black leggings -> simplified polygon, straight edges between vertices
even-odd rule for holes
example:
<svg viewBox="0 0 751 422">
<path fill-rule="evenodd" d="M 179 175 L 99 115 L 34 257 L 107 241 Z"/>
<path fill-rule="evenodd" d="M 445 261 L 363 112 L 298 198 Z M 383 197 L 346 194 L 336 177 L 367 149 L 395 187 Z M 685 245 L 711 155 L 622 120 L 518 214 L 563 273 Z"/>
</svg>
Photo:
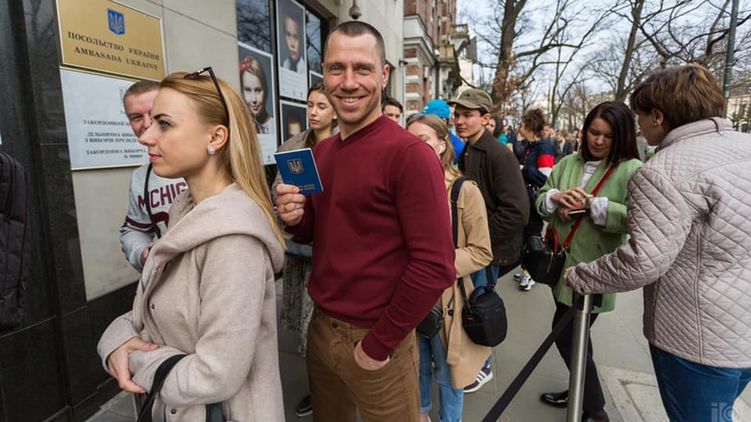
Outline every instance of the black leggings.
<svg viewBox="0 0 751 422">
<path fill-rule="evenodd" d="M 528 223 L 524 228 L 523 233 L 523 237 L 522 248 L 526 247 L 527 241 L 529 237 L 534 236 L 541 236 L 544 223 L 541 217 L 538 213 L 534 205 L 534 203 L 532 200 L 530 207 L 530 212 L 529 216 Z M 522 263 L 522 269 L 524 269 L 524 265 Z"/>
<path fill-rule="evenodd" d="M 585 380 L 584 384 L 583 411 L 587 414 L 598 411 L 604 410 L 605 401 L 596 366 L 593 360 L 593 354 L 591 338 L 590 337 L 587 347 Z M 564 329 L 555 342 L 556 346 L 566 365 L 570 371 L 572 349 L 573 319 Z M 570 308 L 567 306 L 556 301 L 556 310 L 553 319 L 552 325 L 555 326 L 558 322 Z M 598 314 L 592 313 L 590 320 L 590 329 L 597 318 Z"/>
</svg>

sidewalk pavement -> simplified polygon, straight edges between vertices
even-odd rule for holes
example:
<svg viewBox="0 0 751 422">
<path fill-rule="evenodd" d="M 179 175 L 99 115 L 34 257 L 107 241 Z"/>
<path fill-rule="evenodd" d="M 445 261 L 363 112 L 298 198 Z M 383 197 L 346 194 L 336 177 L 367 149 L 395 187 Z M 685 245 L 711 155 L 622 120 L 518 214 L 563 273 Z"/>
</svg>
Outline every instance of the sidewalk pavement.
<svg viewBox="0 0 751 422">
<path fill-rule="evenodd" d="M 646 341 L 642 334 L 642 295 L 640 290 L 618 295 L 615 312 L 603 314 L 591 330 L 595 357 L 606 398 L 606 409 L 612 422 L 662 422 L 668 420 L 661 404 Z M 485 415 L 549 332 L 555 305 L 549 287 L 536 284 L 529 293 L 518 290 L 517 285 L 509 273 L 498 282 L 498 290 L 505 302 L 509 321 L 509 333 L 504 343 L 494 349 L 493 358 L 494 378 L 479 391 L 465 396 L 464 420 L 468 422 L 480 421 Z M 554 345 L 501 417 L 501 421 L 538 422 L 562 422 L 566 420 L 566 410 L 552 408 L 539 401 L 539 395 L 544 392 L 566 390 L 568 385 L 568 372 Z M 307 393 L 307 377 L 303 359 L 297 355 L 298 340 L 294 334 L 281 332 L 280 337 L 280 361 L 287 421 L 311 422 L 313 417 L 296 418 L 294 409 L 299 400 Z M 122 422 L 134 420 L 132 402 L 128 395 L 122 393 L 104 405 L 88 422 Z M 751 388 L 747 388 L 735 405 L 734 422 L 751 422 Z M 437 389 L 434 389 L 432 420 L 439 421 Z"/>
</svg>

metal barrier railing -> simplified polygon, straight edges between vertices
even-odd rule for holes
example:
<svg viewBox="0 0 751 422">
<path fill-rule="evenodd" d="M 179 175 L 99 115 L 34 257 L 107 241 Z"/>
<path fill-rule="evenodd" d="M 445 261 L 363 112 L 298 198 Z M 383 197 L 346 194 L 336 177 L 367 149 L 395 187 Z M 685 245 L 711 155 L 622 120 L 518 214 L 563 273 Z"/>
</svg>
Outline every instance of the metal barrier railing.
<svg viewBox="0 0 751 422">
<path fill-rule="evenodd" d="M 570 368 L 568 405 L 567 412 L 567 422 L 577 422 L 581 420 L 586 366 L 587 345 L 589 340 L 589 325 L 594 299 L 593 295 L 574 295 L 572 306 L 569 310 L 561 319 L 531 357 L 515 378 L 482 420 L 482 422 L 493 422 L 497 421 L 542 359 L 554 342 L 561 334 L 565 328 L 573 319 L 572 352 L 572 358 Z"/>
</svg>

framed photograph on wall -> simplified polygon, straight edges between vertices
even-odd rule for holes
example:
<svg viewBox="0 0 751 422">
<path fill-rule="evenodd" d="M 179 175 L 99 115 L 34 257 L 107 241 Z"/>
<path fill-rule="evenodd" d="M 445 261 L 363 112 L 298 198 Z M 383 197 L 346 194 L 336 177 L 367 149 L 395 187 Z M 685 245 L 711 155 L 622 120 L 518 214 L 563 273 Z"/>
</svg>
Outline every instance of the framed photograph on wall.
<svg viewBox="0 0 751 422">
<path fill-rule="evenodd" d="M 237 30 L 238 41 L 259 49 L 264 52 L 273 53 L 273 23 L 271 20 L 271 7 L 270 0 L 236 0 L 236 8 Z"/>
<path fill-rule="evenodd" d="M 307 92 L 308 76 L 306 54 L 305 8 L 295 0 L 278 0 L 276 4 L 277 10 L 277 40 L 280 92 L 281 96 L 304 101 Z"/>
<path fill-rule="evenodd" d="M 275 115 L 276 111 L 274 106 L 276 102 L 274 84 L 274 68 L 272 55 L 254 48 L 242 43 L 238 42 L 239 60 L 240 93 L 243 100 L 248 107 L 254 119 L 257 133 L 261 147 L 261 151 L 264 164 L 275 164 L 273 155 L 278 145 L 277 130 Z"/>
<path fill-rule="evenodd" d="M 295 102 L 285 101 L 280 101 L 281 131 L 281 142 L 284 142 L 293 136 L 307 130 L 307 121 L 306 106 Z"/>
<path fill-rule="evenodd" d="M 315 72 L 311 71 L 309 79 L 310 79 L 310 86 L 312 86 L 317 83 L 321 83 L 323 82 L 323 78 L 322 74 Z"/>
</svg>

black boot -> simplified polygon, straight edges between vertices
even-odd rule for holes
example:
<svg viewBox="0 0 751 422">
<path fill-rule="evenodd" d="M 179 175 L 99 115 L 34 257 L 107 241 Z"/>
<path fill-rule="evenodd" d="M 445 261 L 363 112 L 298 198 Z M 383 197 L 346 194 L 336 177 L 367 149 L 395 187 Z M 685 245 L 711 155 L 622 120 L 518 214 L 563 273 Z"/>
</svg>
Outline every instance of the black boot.
<svg viewBox="0 0 751 422">
<path fill-rule="evenodd" d="M 545 393 L 540 396 L 541 401 L 551 406 L 558 408 L 566 408 L 568 404 L 568 390 L 556 393 Z"/>
</svg>

